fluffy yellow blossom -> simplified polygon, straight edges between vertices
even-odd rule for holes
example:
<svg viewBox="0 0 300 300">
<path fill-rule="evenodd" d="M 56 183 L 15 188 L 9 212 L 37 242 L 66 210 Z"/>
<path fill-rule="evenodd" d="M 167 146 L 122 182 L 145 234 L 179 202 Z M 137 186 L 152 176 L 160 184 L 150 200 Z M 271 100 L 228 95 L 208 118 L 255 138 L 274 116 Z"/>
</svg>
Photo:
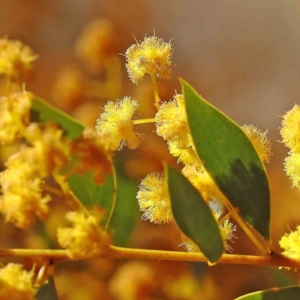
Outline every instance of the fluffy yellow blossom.
<svg viewBox="0 0 300 300">
<path fill-rule="evenodd" d="M 257 129 L 255 126 L 251 125 L 245 125 L 241 127 L 242 129 L 245 133 L 252 143 L 259 156 L 262 161 L 268 163 L 270 162 L 270 158 L 272 154 L 271 149 L 271 145 L 270 141 L 267 136 L 267 131 L 263 132 Z"/>
<path fill-rule="evenodd" d="M 158 78 L 165 79 L 171 79 L 172 53 L 173 51 L 171 43 L 165 43 L 164 40 L 155 36 L 145 37 L 143 41 L 133 45 L 127 49 L 126 53 L 125 53 L 127 61 L 126 65 L 129 76 L 133 83 L 138 83 L 143 77 L 146 73 L 151 74 L 155 74 Z"/>
<path fill-rule="evenodd" d="M 195 165 L 186 165 L 182 170 L 183 175 L 189 180 L 198 191 L 201 195 L 205 201 L 218 201 L 222 202 L 222 200 L 224 197 L 217 187 L 214 181 L 213 180 L 204 168 L 202 165 L 200 169 Z"/>
<path fill-rule="evenodd" d="M 176 157 L 178 157 L 178 161 L 180 161 L 187 165 L 191 165 L 194 164 L 195 160 L 195 158 L 193 154 L 193 149 L 191 145 L 193 143 L 185 144 L 187 143 L 183 143 L 179 140 L 172 140 L 168 142 L 168 144 L 169 150 L 172 155 Z"/>
<path fill-rule="evenodd" d="M 192 241 L 191 239 L 184 235 L 181 236 L 182 244 L 179 246 L 184 245 L 186 248 L 187 252 L 194 253 L 201 252 L 197 244 Z"/>
<path fill-rule="evenodd" d="M 22 266 L 18 264 L 10 263 L 4 267 L 0 269 L 0 300 L 34 300 L 35 298 L 36 290 L 33 286 L 33 278 L 34 274 L 33 271 L 28 272 L 24 270 Z"/>
<path fill-rule="evenodd" d="M 18 153 L 10 157 L 6 164 L 7 169 L 0 173 L 0 182 L 2 189 L 2 194 L 0 204 L 0 211 L 4 216 L 6 221 L 14 223 L 18 227 L 23 228 L 27 228 L 35 222 L 36 216 L 42 220 L 47 217 L 49 210 L 47 203 L 50 201 L 50 195 L 42 196 L 41 185 L 46 177 L 60 171 L 66 165 L 70 151 L 70 146 L 68 141 L 62 136 L 63 132 L 54 125 L 49 124 L 44 126 L 44 131 L 36 123 L 31 123 L 27 129 L 27 134 L 30 138 L 31 146 L 23 146 Z"/>
<path fill-rule="evenodd" d="M 159 110 L 156 114 L 155 118 L 156 120 L 157 134 L 167 140 L 170 152 L 174 156 L 179 158 L 177 159 L 185 164 L 193 164 L 194 162 L 193 150 L 191 137 L 189 133 L 185 109 L 184 100 L 182 95 L 178 94 L 174 96 L 174 100 L 167 102 L 163 103 L 159 108 Z"/>
<path fill-rule="evenodd" d="M 233 238 L 237 238 L 234 233 L 236 230 L 236 226 L 231 223 L 228 218 L 221 224 L 219 226 L 222 238 L 225 243 L 225 250 L 231 252 L 232 252 L 233 249 L 232 248 L 228 243 L 227 241 L 232 241 Z"/>
<path fill-rule="evenodd" d="M 0 97 L 0 144 L 5 145 L 9 145 L 13 143 L 17 138 L 21 136 L 20 132 L 24 129 L 25 126 L 29 124 L 29 117 L 31 102 L 32 95 L 26 91 L 21 93 L 17 93 L 7 96 Z"/>
<path fill-rule="evenodd" d="M 158 173 L 151 173 L 142 181 L 139 187 L 139 191 L 137 195 L 138 202 L 140 207 L 140 210 L 144 212 L 142 216 L 143 219 L 149 219 L 151 222 L 159 224 L 172 222 L 173 218 L 171 210 L 171 203 L 168 194 L 166 183 L 163 175 L 161 175 Z"/>
<path fill-rule="evenodd" d="M 32 62 L 38 58 L 29 47 L 23 44 L 17 40 L 9 40 L 6 38 L 2 38 L 0 41 L 0 75 L 3 75 L 11 79 L 18 79 L 27 76 L 30 72 L 32 68 Z"/>
<path fill-rule="evenodd" d="M 283 116 L 282 127 L 280 132 L 282 137 L 283 143 L 293 151 L 295 152 L 299 152 L 300 150 L 300 107 L 299 105 L 295 105 L 294 107 Z"/>
<path fill-rule="evenodd" d="M 127 146 L 131 149 L 134 149 L 138 147 L 143 137 L 143 135 L 133 130 L 134 123 L 133 122 L 132 117 L 135 111 L 138 106 L 138 102 L 129 98 L 131 97 L 123 97 L 125 98 L 117 103 L 110 102 L 104 107 L 105 111 L 104 112 L 97 121 L 96 127 L 96 131 L 98 135 L 102 135 L 104 133 L 108 134 L 112 149 L 113 150 L 121 149 L 123 146 Z"/>
<path fill-rule="evenodd" d="M 225 250 L 231 252 L 233 251 L 232 247 L 228 244 L 228 240 L 232 242 L 232 239 L 236 237 L 234 233 L 236 230 L 236 226 L 232 224 L 229 220 L 229 216 L 224 222 L 220 223 L 219 219 L 222 214 L 222 210 L 217 212 L 213 210 L 213 214 L 215 218 L 219 225 L 220 232 L 225 245 Z M 201 252 L 197 244 L 195 243 L 190 239 L 184 235 L 182 235 L 182 243 L 186 248 L 188 252 Z"/>
<path fill-rule="evenodd" d="M 104 230 L 101 226 L 100 222 L 103 220 L 104 212 L 102 209 L 96 208 L 90 213 L 82 211 L 74 211 L 66 213 L 66 219 L 73 225 L 68 228 L 59 228 L 57 234 L 59 243 L 62 247 L 67 249 L 68 256 L 72 258 L 83 258 L 96 256 L 102 254 L 108 250 L 111 243 L 111 238 Z"/>
<path fill-rule="evenodd" d="M 163 137 L 165 140 L 170 141 L 179 140 L 183 144 L 189 145 L 190 141 L 187 121 L 185 108 L 183 96 L 179 94 L 174 96 L 174 100 L 164 103 L 159 107 L 159 111 L 155 114 L 156 123 L 157 131 L 156 129 L 158 135 Z"/>
<path fill-rule="evenodd" d="M 99 72 L 103 67 L 103 63 L 107 57 L 111 56 L 112 54 L 116 54 L 116 42 L 118 39 L 115 33 L 115 31 L 111 22 L 105 19 L 98 19 L 88 24 L 83 30 L 75 46 L 75 52 L 77 56 L 88 68 L 92 73 Z"/>
<path fill-rule="evenodd" d="M 39 165 L 33 165 L 25 159 L 34 155 L 30 148 L 24 148 L 22 151 L 10 157 L 7 163 L 6 162 L 7 169 L 0 174 L 0 182 L 2 189 L 2 195 L 0 198 L 0 211 L 4 216 L 6 222 L 12 222 L 18 227 L 25 229 L 34 223 L 37 215 L 40 219 L 44 219 L 48 216 L 49 209 L 47 204 L 50 199 L 50 195 L 42 196 L 40 186 L 42 182 L 41 178 L 37 177 L 39 170 Z"/>
<path fill-rule="evenodd" d="M 300 153 L 296 153 L 290 152 L 289 156 L 285 158 L 285 163 L 284 161 L 285 166 L 285 170 L 288 176 L 292 179 L 293 183 L 293 187 L 294 186 L 300 189 Z"/>
<path fill-rule="evenodd" d="M 28 136 L 30 136 L 32 147 L 35 154 L 27 157 L 27 161 L 38 165 L 40 172 L 39 176 L 42 177 L 55 173 L 62 169 L 68 162 L 71 149 L 71 145 L 69 140 L 65 138 L 62 130 L 57 127 L 54 123 L 48 123 L 42 128 L 36 123 L 31 123 L 28 128 L 27 131 Z"/>
<path fill-rule="evenodd" d="M 295 259 L 300 259 L 300 226 L 297 226 L 296 230 L 288 234 L 287 233 L 283 236 L 279 242 L 280 247 L 284 249 L 285 250 L 281 253 L 285 256 Z"/>
</svg>

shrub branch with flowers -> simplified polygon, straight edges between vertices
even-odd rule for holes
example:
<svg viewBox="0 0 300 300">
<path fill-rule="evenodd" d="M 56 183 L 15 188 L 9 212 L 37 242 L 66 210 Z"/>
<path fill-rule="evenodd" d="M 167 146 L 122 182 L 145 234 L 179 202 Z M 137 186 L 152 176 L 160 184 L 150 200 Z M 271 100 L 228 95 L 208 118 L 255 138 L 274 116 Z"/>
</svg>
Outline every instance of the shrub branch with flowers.
<svg viewBox="0 0 300 300">
<path fill-rule="evenodd" d="M 263 163 L 268 163 L 272 154 L 267 132 L 261 131 L 252 125 L 245 125 L 241 127 L 205 100 L 185 81 L 181 79 L 182 94 L 174 94 L 173 100 L 165 101 L 160 98 L 157 86 L 157 79 L 170 79 L 172 71 L 172 44 L 152 35 L 129 47 L 125 54 L 128 74 L 133 83 L 138 84 L 146 74 L 150 75 L 154 93 L 153 104 L 158 112 L 146 119 L 137 119 L 135 113 L 140 103 L 127 95 L 121 100 L 108 102 L 96 123 L 95 129 L 86 128 L 81 123 L 45 102 L 26 90 L 24 83 L 32 68 L 32 63 L 38 58 L 31 49 L 20 42 L 4 38 L 0 40 L 0 73 L 4 88 L 1 92 L 0 105 L 0 142 L 2 146 L 17 145 L 18 151 L 9 157 L 0 176 L 1 191 L 0 210 L 5 220 L 22 229 L 27 229 L 36 223 L 36 218 L 43 222 L 49 215 L 49 204 L 53 196 L 58 196 L 65 200 L 70 210 L 64 215 L 70 226 L 58 228 L 56 241 L 64 249 L 0 249 L 0 256 L 15 257 L 43 257 L 43 265 L 38 269 L 24 270 L 23 265 L 10 263 L 0 269 L 0 299 L 30 299 L 43 299 L 43 286 L 48 285 L 55 291 L 50 265 L 62 260 L 84 259 L 96 257 L 185 261 L 204 261 L 211 265 L 221 263 L 271 265 L 293 268 L 300 268 L 299 229 L 283 236 L 279 243 L 283 250 L 282 255 L 273 251 L 270 239 L 270 194 L 267 174 Z M 178 159 L 178 165 L 176 169 L 163 162 L 164 173 L 152 172 L 142 180 L 135 196 L 133 182 L 121 176 L 118 165 L 114 160 L 114 152 L 125 147 L 135 149 L 148 137 L 138 130 L 139 124 L 156 123 L 156 134 L 167 142 L 170 153 Z M 127 201 L 126 197 L 137 198 L 143 219 L 158 224 L 175 223 L 182 234 L 181 243 L 185 245 L 187 252 L 137 249 L 122 247 L 131 230 L 122 231 L 122 227 L 132 227 L 131 220 L 122 222 L 122 211 L 119 211 L 118 225 L 113 221 L 119 202 Z M 284 116 L 281 131 L 283 141 L 291 150 L 285 162 L 286 174 L 292 178 L 294 186 L 299 187 L 299 140 L 300 109 L 297 105 Z M 232 255 L 233 240 L 238 238 L 238 230 L 243 230 L 258 249 L 261 255 Z M 300 296 L 300 287 L 293 286 L 280 289 L 263 291 L 243 296 L 236 299 L 254 299 L 258 295 L 272 299 Z M 128 211 L 133 208 L 126 204 Z"/>
</svg>

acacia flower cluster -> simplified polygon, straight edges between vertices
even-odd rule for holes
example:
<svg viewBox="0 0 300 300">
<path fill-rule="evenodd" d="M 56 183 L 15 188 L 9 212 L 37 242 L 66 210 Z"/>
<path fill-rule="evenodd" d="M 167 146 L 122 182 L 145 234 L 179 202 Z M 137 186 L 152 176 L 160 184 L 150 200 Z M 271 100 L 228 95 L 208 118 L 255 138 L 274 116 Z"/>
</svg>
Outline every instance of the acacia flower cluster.
<svg viewBox="0 0 300 300">
<path fill-rule="evenodd" d="M 172 58 L 172 54 L 173 50 L 170 43 L 166 43 L 162 40 L 153 35 L 152 37 L 146 37 L 143 42 L 138 42 L 130 47 L 125 53 L 127 62 L 126 65 L 129 76 L 134 83 L 138 83 L 146 73 L 150 74 L 154 88 L 155 104 L 158 111 L 153 119 L 139 120 L 133 122 L 132 118 L 135 110 L 138 105 L 136 101 L 126 97 L 122 100 L 116 103 L 110 102 L 104 107 L 104 112 L 97 121 L 96 127 L 96 131 L 98 135 L 106 134 L 109 138 L 109 142 L 113 145 L 111 149 L 114 150 L 120 149 L 124 146 L 134 149 L 138 146 L 144 136 L 133 130 L 133 125 L 149 122 L 156 122 L 156 133 L 167 141 L 170 153 L 186 165 L 183 172 L 190 181 L 193 176 L 193 183 L 207 202 L 211 201 L 222 200 L 222 196 L 211 179 L 202 166 L 201 163 L 195 154 L 192 139 L 188 127 L 184 99 L 182 95 L 176 94 L 173 100 L 161 103 L 158 94 L 155 77 L 163 79 L 169 79 L 171 74 Z M 143 213 L 142 218 L 158 224 L 167 223 L 173 221 L 170 201 L 167 190 L 167 185 L 163 176 L 158 173 L 151 173 L 141 182 L 137 196 L 140 209 Z M 231 223 L 227 222 L 226 228 L 231 228 Z"/>
<path fill-rule="evenodd" d="M 172 55 L 173 50 L 171 43 L 165 43 L 164 40 L 155 36 L 150 37 L 145 37 L 143 41 L 133 45 L 129 48 L 127 50 L 125 54 L 127 61 L 126 65 L 129 76 L 133 83 L 138 83 L 143 77 L 147 73 L 152 75 L 156 75 L 159 79 L 171 79 Z"/>
<path fill-rule="evenodd" d="M 0 269 L 0 299 L 3 300 L 9 299 L 12 300 L 34 300 L 37 290 L 34 286 L 33 278 L 34 274 L 33 270 L 29 271 L 30 272 L 25 271 L 21 265 L 12 263 L 10 263 L 4 267 Z"/>
<path fill-rule="evenodd" d="M 300 105 L 296 105 L 283 116 L 282 127 L 280 132 L 281 134 L 283 143 L 290 149 L 289 155 L 284 160 L 286 174 L 291 178 L 294 186 L 300 189 Z M 296 230 L 284 235 L 279 242 L 280 246 L 285 250 L 281 253 L 287 257 L 300 259 L 300 227 L 297 226 Z"/>
<path fill-rule="evenodd" d="M 10 145 L 23 135 L 21 134 L 29 124 L 29 115 L 31 104 L 32 95 L 29 93 L 24 91 L 0 97 L 0 145 Z"/>
<path fill-rule="evenodd" d="M 138 102 L 127 97 L 117 103 L 109 102 L 104 108 L 104 112 L 97 121 L 96 130 L 98 136 L 105 134 L 109 137 L 109 141 L 112 145 L 111 150 L 121 149 L 124 145 L 134 150 L 139 144 L 144 136 L 132 129 L 134 125 L 150 122 L 156 122 L 156 133 L 167 142 L 170 153 L 185 165 L 181 172 L 191 182 L 208 204 L 218 202 L 222 207 L 227 201 L 203 166 L 196 153 L 192 138 L 189 130 L 184 99 L 183 95 L 177 94 L 169 101 L 162 102 L 159 97 L 155 78 L 170 79 L 171 73 L 173 48 L 170 43 L 166 43 L 161 39 L 154 36 L 145 38 L 143 42 L 138 42 L 130 47 L 125 54 L 127 71 L 132 82 L 137 84 L 147 72 L 151 77 L 154 90 L 155 105 L 158 111 L 153 119 L 132 120 Z M 157 173 L 151 173 L 141 182 L 137 196 L 140 209 L 143 213 L 142 218 L 158 224 L 167 223 L 173 220 L 170 201 L 164 176 Z M 267 132 L 262 132 L 252 125 L 241 127 L 251 141 L 262 161 L 268 162 L 272 154 L 270 142 L 266 136 Z M 234 228 L 228 218 L 219 225 L 225 240 L 232 240 Z M 230 248 L 226 243 L 226 250 Z"/>
<path fill-rule="evenodd" d="M 300 257 L 300 226 L 297 226 L 296 230 L 291 232 L 288 235 L 287 233 L 283 236 L 279 242 L 280 247 L 284 249 L 285 250 L 281 253 L 284 255 L 290 258 L 299 259 Z"/>
<path fill-rule="evenodd" d="M 92 257 L 98 255 L 104 254 L 108 250 L 109 246 L 112 242 L 111 237 L 104 230 L 101 225 L 104 215 L 104 210 L 94 207 L 94 209 L 92 212 L 82 211 L 71 211 L 66 214 L 66 219 L 71 223 L 71 227 L 59 228 L 57 232 L 58 242 L 62 247 L 67 249 L 68 256 L 71 258 L 81 258 Z"/>
<path fill-rule="evenodd" d="M 96 127 L 96 131 L 98 135 L 105 134 L 109 137 L 109 142 L 111 145 L 111 150 L 115 150 L 122 149 L 123 146 L 127 146 L 131 149 L 137 148 L 144 136 L 133 129 L 134 123 L 132 119 L 135 111 L 138 106 L 138 102 L 135 100 L 131 100 L 130 97 L 123 97 L 125 98 L 116 103 L 109 101 L 107 105 L 106 104 L 104 108 L 104 112 L 97 121 Z"/>
<path fill-rule="evenodd" d="M 51 199 L 49 195 L 42 196 L 41 184 L 46 177 L 60 170 L 65 164 L 68 159 L 69 151 L 68 144 L 62 136 L 62 131 L 55 126 L 50 124 L 45 127 L 43 132 L 37 124 L 31 123 L 27 129 L 31 138 L 32 146 L 23 146 L 18 153 L 11 156 L 6 164 L 7 169 L 0 173 L 0 181 L 2 188 L 2 194 L 0 204 L 0 212 L 4 214 L 6 222 L 12 222 L 17 226 L 21 228 L 27 228 L 34 223 L 36 216 L 43 220 L 47 217 L 49 210 L 47 204 Z"/>
<path fill-rule="evenodd" d="M 294 186 L 300 189 L 300 105 L 296 105 L 283 116 L 282 127 L 280 132 L 281 134 L 283 143 L 290 149 L 289 156 L 285 160 L 285 170 L 287 174 L 292 180 Z"/>
<path fill-rule="evenodd" d="M 160 106 L 158 111 L 155 116 L 156 123 L 157 129 L 157 134 L 162 137 L 167 141 L 169 148 L 171 154 L 176 157 L 185 164 L 193 164 L 195 159 L 191 156 L 192 146 L 192 142 L 191 137 L 188 131 L 188 126 L 186 116 L 185 106 L 183 96 L 179 94 L 176 94 L 173 100 L 164 103 Z"/>
<path fill-rule="evenodd" d="M 39 167 L 28 162 L 27 159 L 32 158 L 33 152 L 30 148 L 23 148 L 22 152 L 20 152 L 10 157 L 10 158 L 6 164 L 7 169 L 0 174 L 0 181 L 2 188 L 2 193 L 0 205 L 0 211 L 4 216 L 6 222 L 12 222 L 18 227 L 25 229 L 34 223 L 36 216 L 43 220 L 47 217 L 49 210 L 47 203 L 51 200 L 50 195 L 42 196 L 41 189 L 41 185 L 42 181 L 41 177 L 37 177 L 37 173 L 39 173 Z"/>
<path fill-rule="evenodd" d="M 9 40 L 6 38 L 2 38 L 0 41 L 0 75 L 3 75 L 8 78 L 14 80 L 24 77 L 28 76 L 32 68 L 32 64 L 38 57 L 29 47 L 17 40 Z"/>
<path fill-rule="evenodd" d="M 138 202 L 140 207 L 140 210 L 144 212 L 141 219 L 149 219 L 151 222 L 159 224 L 173 222 L 173 218 L 171 210 L 171 205 L 167 190 L 167 184 L 165 181 L 164 176 L 158 173 L 151 173 L 142 181 L 139 187 L 139 191 L 137 195 Z"/>
<path fill-rule="evenodd" d="M 245 133 L 251 141 L 258 154 L 262 162 L 268 163 L 270 162 L 270 158 L 272 155 L 271 147 L 271 143 L 267 136 L 267 130 L 264 132 L 261 131 L 256 127 L 252 125 L 245 125 L 240 128 L 245 132 Z"/>
</svg>

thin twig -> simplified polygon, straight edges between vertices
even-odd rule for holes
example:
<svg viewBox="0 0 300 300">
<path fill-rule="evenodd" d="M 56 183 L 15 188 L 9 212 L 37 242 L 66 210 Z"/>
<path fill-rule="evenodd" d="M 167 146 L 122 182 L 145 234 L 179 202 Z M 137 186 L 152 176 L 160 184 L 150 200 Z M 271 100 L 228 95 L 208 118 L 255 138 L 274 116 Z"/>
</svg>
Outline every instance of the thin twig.
<svg viewBox="0 0 300 300">
<path fill-rule="evenodd" d="M 105 256 L 93 257 L 96 258 L 111 258 L 134 259 L 156 260 L 161 261 L 184 261 L 207 262 L 206 257 L 200 253 L 191 253 L 175 251 L 151 250 L 124 248 L 114 246 L 110 246 L 110 251 L 107 252 Z M 281 267 L 296 268 L 300 269 L 300 260 L 292 259 L 287 258 L 275 252 L 271 252 L 269 255 L 263 256 L 242 255 L 228 254 L 223 254 L 217 263 L 220 264 L 261 265 L 277 266 Z M 34 249 L 0 249 L 0 257 L 39 257 L 50 258 L 53 260 L 71 260 L 67 254 L 67 250 Z"/>
</svg>

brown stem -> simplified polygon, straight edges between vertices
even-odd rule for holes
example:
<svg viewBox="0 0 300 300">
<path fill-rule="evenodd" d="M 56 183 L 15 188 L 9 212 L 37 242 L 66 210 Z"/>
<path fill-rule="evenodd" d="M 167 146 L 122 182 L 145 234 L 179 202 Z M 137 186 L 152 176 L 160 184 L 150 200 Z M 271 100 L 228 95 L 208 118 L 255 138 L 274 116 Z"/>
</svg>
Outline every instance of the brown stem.
<svg viewBox="0 0 300 300">
<path fill-rule="evenodd" d="M 153 260 L 184 261 L 207 262 L 207 260 L 203 254 L 199 253 L 190 253 L 174 251 L 150 250 L 127 248 L 123 248 L 114 246 L 110 246 L 110 251 L 105 256 L 105 258 L 140 259 Z M 265 256 L 240 255 L 228 254 L 223 254 L 217 263 L 226 264 L 260 265 L 281 266 L 281 267 L 296 268 L 300 269 L 300 260 L 292 259 L 287 258 L 275 252 L 271 252 L 269 255 Z M 39 257 L 50 258 L 53 260 L 70 260 L 66 250 L 35 249 L 0 249 L 0 257 Z"/>
</svg>

